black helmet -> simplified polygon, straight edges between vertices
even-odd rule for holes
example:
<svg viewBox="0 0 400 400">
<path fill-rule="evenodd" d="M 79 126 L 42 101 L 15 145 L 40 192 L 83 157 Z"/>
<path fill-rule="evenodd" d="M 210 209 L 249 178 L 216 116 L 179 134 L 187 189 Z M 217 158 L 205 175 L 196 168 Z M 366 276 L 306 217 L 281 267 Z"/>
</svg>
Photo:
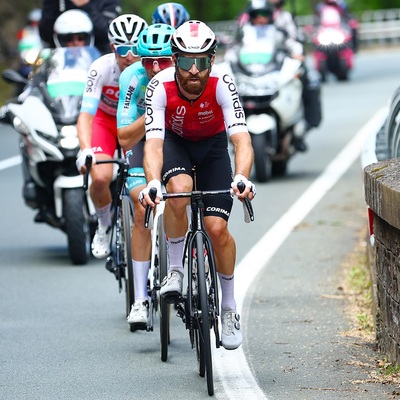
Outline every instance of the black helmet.
<svg viewBox="0 0 400 400">
<path fill-rule="evenodd" d="M 273 19 L 273 10 L 272 6 L 268 3 L 266 3 L 266 4 L 260 7 L 258 7 L 251 5 L 248 9 L 247 11 L 251 20 L 255 18 L 259 15 L 261 15 L 267 17 L 272 23 Z"/>
</svg>

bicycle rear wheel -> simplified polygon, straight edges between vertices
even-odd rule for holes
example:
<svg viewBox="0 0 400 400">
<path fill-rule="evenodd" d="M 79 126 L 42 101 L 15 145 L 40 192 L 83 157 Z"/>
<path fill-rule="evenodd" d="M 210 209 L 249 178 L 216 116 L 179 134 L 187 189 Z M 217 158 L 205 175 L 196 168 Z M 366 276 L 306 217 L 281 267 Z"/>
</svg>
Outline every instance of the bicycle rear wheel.
<svg viewBox="0 0 400 400">
<path fill-rule="evenodd" d="M 165 362 L 168 357 L 168 346 L 170 342 L 170 305 L 166 302 L 162 296 L 160 296 L 160 334 L 161 356 L 161 360 Z M 163 216 L 161 215 L 159 218 L 157 236 L 158 234 L 158 263 L 160 282 L 161 282 L 167 274 L 168 263 L 167 258 L 166 236 L 164 230 Z"/>
<path fill-rule="evenodd" d="M 208 295 L 205 270 L 204 247 L 204 237 L 199 233 L 196 237 L 197 276 L 198 282 L 198 305 L 197 322 L 198 331 L 195 334 L 195 338 L 198 342 L 199 352 L 199 361 L 200 375 L 203 376 L 202 371 L 204 364 L 207 382 L 208 394 L 211 396 L 214 392 L 213 372 L 210 333 L 209 308 Z"/>
<path fill-rule="evenodd" d="M 133 214 L 131 205 L 130 200 L 128 196 L 122 196 L 122 213 L 121 217 L 122 223 L 122 239 L 120 244 L 119 244 L 122 248 L 122 254 L 124 258 L 124 263 L 126 267 L 125 280 L 126 306 L 126 316 L 128 316 L 134 303 L 134 278 L 132 261 L 131 250 L 131 232 L 133 221 Z M 133 332 L 134 330 L 133 326 L 134 325 L 130 324 L 130 331 Z"/>
</svg>

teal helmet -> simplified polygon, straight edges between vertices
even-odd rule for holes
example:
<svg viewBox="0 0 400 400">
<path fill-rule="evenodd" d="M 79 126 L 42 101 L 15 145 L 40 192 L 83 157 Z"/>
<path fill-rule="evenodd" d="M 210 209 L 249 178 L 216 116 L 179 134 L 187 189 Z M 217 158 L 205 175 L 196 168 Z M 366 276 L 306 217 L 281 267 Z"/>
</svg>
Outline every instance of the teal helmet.
<svg viewBox="0 0 400 400">
<path fill-rule="evenodd" d="M 170 44 L 170 40 L 175 30 L 172 26 L 165 24 L 158 23 L 149 26 L 141 32 L 138 39 L 138 43 L 137 47 L 138 55 L 142 57 L 150 57 L 171 56 L 172 54 Z"/>
</svg>

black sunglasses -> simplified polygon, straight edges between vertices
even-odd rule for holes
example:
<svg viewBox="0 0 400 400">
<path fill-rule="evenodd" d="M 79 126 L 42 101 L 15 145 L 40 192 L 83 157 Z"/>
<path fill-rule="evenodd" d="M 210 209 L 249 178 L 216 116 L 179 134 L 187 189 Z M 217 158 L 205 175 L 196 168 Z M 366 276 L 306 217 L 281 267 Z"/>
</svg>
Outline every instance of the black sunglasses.
<svg viewBox="0 0 400 400">
<path fill-rule="evenodd" d="M 178 56 L 176 59 L 176 65 L 180 68 L 184 70 L 188 71 L 192 68 L 193 63 L 199 71 L 202 71 L 210 68 L 211 66 L 211 58 L 209 57 L 192 57 Z"/>
</svg>

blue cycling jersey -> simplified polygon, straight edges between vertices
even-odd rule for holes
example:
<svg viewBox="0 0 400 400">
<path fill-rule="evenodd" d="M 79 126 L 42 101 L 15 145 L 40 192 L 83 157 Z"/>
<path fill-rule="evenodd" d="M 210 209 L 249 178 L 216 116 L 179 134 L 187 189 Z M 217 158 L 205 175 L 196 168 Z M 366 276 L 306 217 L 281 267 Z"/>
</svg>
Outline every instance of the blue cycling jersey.
<svg viewBox="0 0 400 400">
<path fill-rule="evenodd" d="M 149 79 L 144 68 L 140 62 L 136 62 L 125 69 L 121 74 L 119 80 L 119 98 L 116 118 L 117 116 L 117 128 L 121 128 L 131 124 L 140 116 L 144 114 L 145 108 L 145 92 Z"/>
</svg>

